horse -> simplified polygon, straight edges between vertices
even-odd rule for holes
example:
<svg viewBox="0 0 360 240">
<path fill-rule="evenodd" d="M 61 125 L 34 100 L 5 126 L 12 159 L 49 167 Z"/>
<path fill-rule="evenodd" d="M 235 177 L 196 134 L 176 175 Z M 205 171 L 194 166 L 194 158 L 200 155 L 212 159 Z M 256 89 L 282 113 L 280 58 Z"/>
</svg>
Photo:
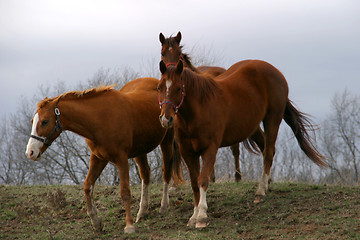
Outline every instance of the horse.
<svg viewBox="0 0 360 240">
<path fill-rule="evenodd" d="M 174 131 L 162 128 L 158 119 L 160 112 L 157 100 L 157 86 L 160 80 L 153 78 L 141 78 L 130 81 L 119 91 L 112 88 L 116 85 L 98 87 L 82 91 L 71 91 L 50 99 L 46 98 L 38 103 L 35 115 L 32 119 L 32 128 L 25 155 L 30 159 L 36 161 L 40 160 L 41 156 L 62 131 L 69 130 L 85 138 L 87 144 L 91 151 L 90 161 L 88 173 L 84 183 L 84 188 L 87 204 L 87 212 L 90 217 L 94 230 L 102 232 L 102 221 L 98 216 L 93 197 L 95 183 L 108 162 L 112 162 L 118 168 L 120 183 L 120 194 L 123 201 L 126 213 L 126 219 L 125 233 L 131 233 L 135 231 L 131 210 L 131 196 L 129 184 L 129 171 L 128 158 L 134 158 L 139 167 L 140 176 L 142 180 L 142 189 L 140 207 L 137 215 L 136 222 L 148 213 L 148 186 L 150 182 L 150 169 L 147 159 L 147 154 L 160 144 L 163 160 L 163 198 L 161 202 L 160 213 L 165 212 L 169 205 L 168 185 L 172 177 L 182 179 L 181 160 L 179 153 L 175 152 L 173 147 L 174 139 Z"/>
<path fill-rule="evenodd" d="M 179 45 L 182 37 L 180 30 L 175 37 L 166 38 L 161 32 L 158 36 L 162 46 L 161 51 L 161 59 L 167 66 L 171 65 L 175 65 L 181 59 L 185 67 L 197 73 L 210 76 L 215 77 L 225 72 L 226 70 L 225 68 L 213 66 L 200 66 L 196 68 L 191 62 L 191 58 L 186 54 L 182 52 L 183 46 Z M 243 142 L 244 147 L 253 153 L 260 153 L 263 149 L 264 143 L 262 131 L 259 127 L 257 133 L 249 139 Z M 239 149 L 239 143 L 236 143 L 230 146 L 234 158 L 235 168 L 235 181 L 237 182 L 241 181 L 241 173 L 239 159 L 240 152 Z M 212 182 L 215 182 L 215 175 L 214 170 L 211 174 L 210 178 Z"/>
<path fill-rule="evenodd" d="M 281 72 L 269 63 L 259 60 L 246 60 L 235 63 L 224 73 L 214 78 L 197 73 L 183 67 L 183 61 L 179 60 L 176 66 L 171 65 L 167 66 L 162 60 L 160 64 L 161 77 L 158 87 L 161 110 L 160 120 L 163 128 L 175 128 L 175 136 L 179 144 L 180 152 L 188 168 L 194 197 L 194 211 L 187 225 L 199 228 L 206 227 L 208 222 L 207 211 L 206 192 L 209 185 L 209 176 L 214 167 L 218 148 L 231 145 L 244 140 L 251 136 L 262 122 L 264 131 L 263 171 L 255 197 L 255 203 L 265 198 L 265 194 L 268 189 L 268 181 L 275 151 L 275 144 L 280 124 L 283 118 L 291 128 L 303 152 L 315 163 L 320 166 L 326 166 L 325 159 L 318 151 L 311 141 L 308 130 L 313 130 L 311 122 L 305 114 L 296 109 L 288 97 L 288 86 L 285 78 Z M 199 159 L 201 155 L 202 161 L 201 173 Z"/>
</svg>

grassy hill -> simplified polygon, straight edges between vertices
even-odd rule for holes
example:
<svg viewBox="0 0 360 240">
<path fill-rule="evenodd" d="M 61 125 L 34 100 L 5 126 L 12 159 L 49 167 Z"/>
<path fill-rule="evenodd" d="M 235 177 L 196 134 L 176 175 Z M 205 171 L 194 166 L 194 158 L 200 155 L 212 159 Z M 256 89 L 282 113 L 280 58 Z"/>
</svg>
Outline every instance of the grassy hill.
<svg viewBox="0 0 360 240">
<path fill-rule="evenodd" d="M 311 185 L 296 183 L 272 183 L 266 201 L 254 205 L 253 200 L 257 184 L 253 182 L 232 183 L 228 182 L 211 184 L 207 195 L 208 205 L 209 225 L 205 230 L 186 227 L 187 222 L 193 211 L 192 191 L 189 185 L 184 185 L 171 194 L 171 208 L 167 215 L 160 215 L 159 212 L 162 184 L 151 185 L 150 196 L 150 213 L 144 220 L 135 224 L 136 233 L 127 235 L 123 233 L 125 213 L 119 193 L 119 188 L 111 186 L 96 186 L 95 191 L 95 200 L 99 214 L 103 218 L 104 228 L 104 233 L 95 233 L 92 228 L 90 219 L 87 215 L 85 199 L 82 186 L 0 186 L 0 239 L 177 239 L 352 239 L 360 239 L 360 187 L 354 187 Z M 139 204 L 140 196 L 140 186 L 132 186 L 133 216 L 135 220 Z"/>
</svg>

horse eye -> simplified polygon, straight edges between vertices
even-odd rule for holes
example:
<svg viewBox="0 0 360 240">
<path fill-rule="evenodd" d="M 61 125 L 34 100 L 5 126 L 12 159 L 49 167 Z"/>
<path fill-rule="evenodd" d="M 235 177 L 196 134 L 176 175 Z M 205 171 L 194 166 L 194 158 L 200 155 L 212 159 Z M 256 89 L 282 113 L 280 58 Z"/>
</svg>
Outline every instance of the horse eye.
<svg viewBox="0 0 360 240">
<path fill-rule="evenodd" d="M 161 87 L 159 86 L 158 85 L 157 89 L 160 93 L 161 90 Z"/>
<path fill-rule="evenodd" d="M 45 120 L 41 122 L 41 126 L 46 126 L 48 124 L 49 120 Z"/>
<path fill-rule="evenodd" d="M 164 57 L 164 53 L 161 53 L 161 56 Z"/>
<path fill-rule="evenodd" d="M 178 94 L 181 90 L 180 86 L 177 90 L 177 92 Z"/>
</svg>

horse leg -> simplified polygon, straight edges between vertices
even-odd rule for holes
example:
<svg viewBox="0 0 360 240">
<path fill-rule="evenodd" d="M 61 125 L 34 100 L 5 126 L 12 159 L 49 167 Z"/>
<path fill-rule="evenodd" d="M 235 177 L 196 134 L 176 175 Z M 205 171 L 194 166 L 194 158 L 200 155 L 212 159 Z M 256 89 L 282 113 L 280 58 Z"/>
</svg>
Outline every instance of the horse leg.
<svg viewBox="0 0 360 240">
<path fill-rule="evenodd" d="M 173 149 L 174 139 L 174 134 L 173 129 L 169 129 L 171 130 L 168 130 L 165 136 L 160 145 L 160 146 L 162 153 L 163 165 L 162 169 L 163 177 L 163 194 L 161 202 L 161 206 L 159 210 L 160 213 L 163 214 L 167 212 L 169 207 L 169 184 L 171 180 L 172 174 L 171 176 L 172 166 Z"/>
<path fill-rule="evenodd" d="M 215 162 L 216 158 L 217 147 L 214 145 L 210 146 L 209 146 L 207 150 L 202 154 L 203 166 L 200 175 L 198 179 L 198 184 L 200 191 L 200 197 L 198 207 L 198 215 L 196 221 L 196 228 L 203 228 L 207 226 L 208 217 L 207 216 L 207 210 L 208 208 L 206 200 L 206 192 L 209 185 L 209 177 L 214 167 Z"/>
<path fill-rule="evenodd" d="M 149 197 L 148 188 L 150 181 L 150 168 L 147 159 L 147 155 L 142 155 L 134 158 L 138 165 L 139 166 L 140 176 L 142 180 L 141 197 L 139 210 L 137 214 L 136 222 L 137 222 L 143 217 L 147 214 L 149 205 Z"/>
<path fill-rule="evenodd" d="M 215 182 L 215 169 L 213 169 L 212 173 L 211 171 L 210 180 L 211 182 Z"/>
<path fill-rule="evenodd" d="M 239 159 L 239 153 L 240 155 L 239 147 L 239 143 L 235 144 L 230 147 L 232 151 L 233 157 L 234 155 L 235 171 L 235 181 L 237 182 L 241 181 L 241 175 Z"/>
<path fill-rule="evenodd" d="M 126 233 L 133 233 L 135 232 L 135 228 L 133 225 L 133 221 L 131 213 L 131 194 L 129 184 L 129 166 L 127 156 L 120 156 L 118 160 L 115 163 L 118 169 L 120 182 L 120 194 L 124 204 L 126 216 L 125 221 L 126 221 L 126 225 L 124 229 L 125 234 Z"/>
<path fill-rule="evenodd" d="M 273 159 L 275 152 L 275 144 L 280 124 L 282 120 L 282 115 L 273 113 L 266 116 L 263 122 L 264 123 L 265 139 L 265 145 L 263 153 L 263 168 L 262 175 L 260 180 L 258 189 L 257 189 L 255 198 L 254 203 L 258 203 L 262 201 L 265 197 L 268 188 L 270 177 L 270 170 L 272 165 Z"/>
<path fill-rule="evenodd" d="M 87 212 L 88 214 L 91 219 L 92 225 L 95 231 L 101 232 L 102 230 L 102 222 L 100 218 L 98 217 L 96 208 L 93 197 L 94 190 L 94 186 L 97 179 L 107 164 L 109 162 L 98 159 L 94 154 L 91 154 L 90 159 L 90 164 L 88 173 L 86 178 L 84 182 L 84 190 L 87 203 Z"/>
<path fill-rule="evenodd" d="M 199 155 L 195 154 L 189 154 L 189 152 L 183 151 L 180 147 L 181 153 L 181 154 L 188 168 L 190 179 L 194 197 L 194 210 L 193 214 L 190 218 L 187 225 L 188 226 L 190 227 L 195 226 L 197 217 L 198 217 L 198 206 L 200 197 L 198 183 L 198 178 L 200 171 L 200 160 Z"/>
</svg>

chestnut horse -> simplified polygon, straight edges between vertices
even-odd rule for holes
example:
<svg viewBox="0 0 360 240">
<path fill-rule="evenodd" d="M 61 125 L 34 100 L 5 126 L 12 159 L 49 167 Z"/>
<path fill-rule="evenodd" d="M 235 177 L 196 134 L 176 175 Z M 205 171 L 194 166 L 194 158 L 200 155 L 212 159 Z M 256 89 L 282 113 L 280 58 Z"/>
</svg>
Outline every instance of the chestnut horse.
<svg viewBox="0 0 360 240">
<path fill-rule="evenodd" d="M 163 127 L 170 128 L 174 126 L 175 134 L 179 144 L 181 154 L 188 166 L 194 197 L 194 212 L 189 221 L 188 225 L 194 225 L 201 228 L 207 226 L 207 210 L 206 193 L 209 183 L 209 176 L 214 167 L 218 147 L 228 146 L 246 139 L 256 131 L 263 121 L 265 142 L 263 154 L 264 168 L 256 195 L 255 202 L 261 201 L 268 189 L 268 180 L 275 150 L 275 143 L 282 118 L 290 126 L 301 148 L 312 161 L 321 166 L 326 166 L 324 159 L 310 141 L 306 128 L 312 126 L 307 117 L 296 109 L 288 98 L 288 85 L 283 75 L 275 67 L 263 61 L 255 60 L 248 60 L 239 62 L 233 65 L 224 73 L 213 79 L 211 77 L 202 75 L 183 67 L 183 63 L 181 59 L 176 66 L 167 65 L 161 60 L 160 67 L 162 75 L 158 87 L 161 110 L 160 120 Z M 201 173 L 199 159 L 201 155 L 203 163 Z"/>
<path fill-rule="evenodd" d="M 224 68 L 212 66 L 204 66 L 194 67 L 189 56 L 181 51 L 183 47 L 180 43 L 182 37 L 181 32 L 177 32 L 179 33 L 174 37 L 165 38 L 161 32 L 159 35 L 159 39 L 162 45 L 161 52 L 161 59 L 167 66 L 171 65 L 175 65 L 180 59 L 183 60 L 184 67 L 185 67 L 197 73 L 202 74 L 208 75 L 212 77 L 215 77 L 225 72 L 227 70 Z M 262 132 L 259 127 L 259 131 L 253 136 L 249 139 L 243 142 L 245 148 L 254 153 L 258 153 L 263 150 L 264 141 Z M 235 181 L 238 182 L 241 180 L 241 175 L 239 159 L 239 143 L 234 143 L 236 144 L 230 146 L 232 153 L 234 157 L 235 169 Z M 211 181 L 215 182 L 215 174 L 213 169 L 210 177 Z M 256 143 L 257 145 L 253 144 Z"/>
<path fill-rule="evenodd" d="M 147 154 L 160 144 L 162 150 L 164 190 L 160 211 L 165 212 L 169 206 L 168 185 L 172 176 L 181 178 L 180 163 L 180 155 L 173 152 L 173 145 L 174 133 L 161 127 L 158 117 L 160 113 L 157 98 L 157 87 L 159 80 L 152 78 L 139 78 L 128 83 L 119 91 L 112 88 L 113 86 L 95 88 L 80 92 L 68 92 L 50 99 L 46 98 L 38 103 L 35 115 L 32 121 L 31 135 L 26 150 L 26 156 L 35 161 L 40 160 L 42 154 L 59 135 L 62 131 L 69 130 L 84 137 L 91 151 L 89 170 L 84 184 L 84 188 L 87 204 L 87 211 L 95 231 L 102 231 L 102 220 L 98 217 L 93 197 L 95 182 L 109 161 L 115 164 L 118 169 L 120 182 L 120 194 L 125 206 L 126 216 L 126 222 L 125 233 L 135 232 L 131 211 L 131 196 L 129 184 L 129 171 L 128 158 L 134 158 L 139 167 L 142 184 L 142 191 L 139 211 L 137 215 L 136 222 L 148 212 L 148 186 L 150 182 L 150 170 L 147 160 Z"/>
</svg>

